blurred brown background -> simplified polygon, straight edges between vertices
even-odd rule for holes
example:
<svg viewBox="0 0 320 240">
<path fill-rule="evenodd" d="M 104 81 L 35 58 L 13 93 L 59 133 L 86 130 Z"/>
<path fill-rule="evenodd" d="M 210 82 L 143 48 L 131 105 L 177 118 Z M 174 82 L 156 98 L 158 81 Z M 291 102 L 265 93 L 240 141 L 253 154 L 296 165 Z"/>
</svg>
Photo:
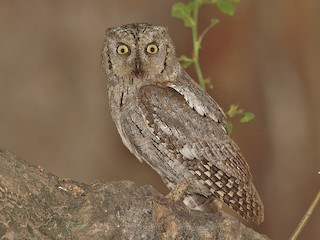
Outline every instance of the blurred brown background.
<svg viewBox="0 0 320 240">
<path fill-rule="evenodd" d="M 124 147 L 112 121 L 107 104 L 106 83 L 100 67 L 100 54 L 105 28 L 133 22 L 148 22 L 168 26 L 176 46 L 178 55 L 191 53 L 191 33 L 180 20 L 170 17 L 170 9 L 174 1 L 126 0 L 117 1 L 105 0 L 33 1 L 0 0 L 0 147 L 9 149 L 31 163 L 43 166 L 61 177 L 69 178 L 88 183 L 98 180 L 107 181 L 126 179 L 134 181 L 139 184 L 151 184 L 163 192 L 167 191 L 158 176 L 145 164 L 140 164 Z M 208 34 L 204 41 L 201 53 L 204 75 L 212 78 L 213 88 L 209 92 L 225 110 L 232 103 L 238 103 L 244 108 L 255 113 L 257 118 L 250 124 L 235 124 L 233 135 L 250 165 L 255 184 L 265 205 L 266 218 L 262 225 L 253 227 L 258 231 L 266 234 L 273 239 L 287 239 L 291 234 L 319 189 L 320 147 L 320 0 L 294 1 L 267 1 L 243 0 L 237 7 L 235 16 L 231 17 L 219 13 L 215 7 L 204 8 L 200 13 L 203 28 L 212 16 L 220 18 L 220 23 Z M 320 239 L 320 208 L 318 207 L 299 239 Z M 195 76 L 192 69 L 188 69 L 191 75 Z"/>
</svg>

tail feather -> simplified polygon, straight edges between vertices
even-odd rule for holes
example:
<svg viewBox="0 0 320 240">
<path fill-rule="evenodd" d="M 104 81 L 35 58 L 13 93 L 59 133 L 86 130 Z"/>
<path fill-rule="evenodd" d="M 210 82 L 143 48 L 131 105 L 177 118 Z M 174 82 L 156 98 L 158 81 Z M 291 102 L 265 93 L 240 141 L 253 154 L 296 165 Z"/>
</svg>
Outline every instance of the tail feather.
<svg viewBox="0 0 320 240">
<path fill-rule="evenodd" d="M 264 207 L 259 195 L 256 190 L 252 182 L 251 178 L 244 182 L 226 173 L 210 163 L 210 174 L 201 174 L 199 175 L 195 174 L 200 181 L 207 186 L 214 197 L 219 199 L 230 207 L 238 213 L 243 219 L 247 221 L 251 220 L 258 224 L 264 221 Z M 204 172 L 205 170 L 204 165 L 208 166 L 208 163 L 203 162 L 202 164 L 198 164 L 198 172 Z"/>
</svg>

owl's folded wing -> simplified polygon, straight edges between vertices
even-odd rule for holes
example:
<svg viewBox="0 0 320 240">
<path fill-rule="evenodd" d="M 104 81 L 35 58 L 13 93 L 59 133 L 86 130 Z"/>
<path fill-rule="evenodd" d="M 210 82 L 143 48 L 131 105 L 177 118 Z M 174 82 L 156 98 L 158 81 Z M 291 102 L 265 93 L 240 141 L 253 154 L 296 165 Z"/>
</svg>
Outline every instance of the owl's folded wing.
<svg viewBox="0 0 320 240">
<path fill-rule="evenodd" d="M 251 180 L 251 175 L 247 164 L 241 155 L 238 147 L 229 136 L 226 131 L 224 121 L 224 114 L 218 105 L 214 102 L 215 105 L 209 106 L 213 100 L 199 89 L 199 93 L 192 92 L 191 89 L 183 90 L 177 90 L 170 86 L 164 86 L 148 85 L 141 88 L 138 95 L 140 109 L 149 127 L 152 131 L 168 149 L 172 149 L 172 151 L 176 151 L 177 157 L 183 158 L 182 161 L 189 160 L 200 160 L 198 161 L 188 161 L 197 165 L 197 162 L 206 161 L 211 165 L 213 165 L 227 174 L 245 183 Z M 201 103 L 198 98 L 199 94 L 202 94 Z"/>
</svg>

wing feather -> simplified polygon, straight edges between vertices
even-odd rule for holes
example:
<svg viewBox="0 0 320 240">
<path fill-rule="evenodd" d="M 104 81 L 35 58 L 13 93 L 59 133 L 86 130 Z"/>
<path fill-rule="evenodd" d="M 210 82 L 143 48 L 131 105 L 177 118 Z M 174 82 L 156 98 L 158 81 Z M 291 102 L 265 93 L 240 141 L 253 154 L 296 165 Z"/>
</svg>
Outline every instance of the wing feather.
<svg viewBox="0 0 320 240">
<path fill-rule="evenodd" d="M 237 146 L 229 136 L 225 129 L 225 120 L 223 112 L 213 100 L 208 95 L 201 93 L 201 99 L 195 98 L 199 93 L 192 93 L 191 89 L 185 89 L 175 90 L 179 87 L 175 85 L 158 86 L 160 85 L 147 85 L 140 88 L 138 97 L 139 101 L 139 106 L 150 128 L 154 129 L 154 134 L 160 138 L 162 143 L 170 146 L 182 160 L 195 161 L 205 160 L 222 170 L 227 174 L 236 178 L 243 182 L 247 182 L 252 179 L 248 166 L 241 155 Z"/>
</svg>

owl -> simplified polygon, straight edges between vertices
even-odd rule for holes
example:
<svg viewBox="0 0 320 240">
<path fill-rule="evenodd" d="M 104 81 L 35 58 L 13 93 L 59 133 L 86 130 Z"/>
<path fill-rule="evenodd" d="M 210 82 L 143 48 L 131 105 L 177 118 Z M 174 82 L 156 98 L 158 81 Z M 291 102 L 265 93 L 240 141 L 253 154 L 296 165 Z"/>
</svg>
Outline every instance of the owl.
<svg viewBox="0 0 320 240">
<path fill-rule="evenodd" d="M 225 203 L 247 221 L 251 220 L 258 224 L 264 220 L 264 208 L 260 198 L 253 184 L 249 167 L 240 152 L 239 148 L 228 134 L 225 114 L 218 104 L 189 76 L 181 66 L 176 57 L 174 45 L 166 27 L 153 25 L 145 23 L 135 23 L 107 29 L 102 54 L 102 67 L 108 82 L 108 96 L 112 117 L 124 144 L 141 162 L 145 162 L 153 168 L 160 176 L 169 189 L 174 190 L 182 183 L 187 183 L 184 203 L 194 209 L 199 209 L 209 202 L 217 201 Z"/>
</svg>

